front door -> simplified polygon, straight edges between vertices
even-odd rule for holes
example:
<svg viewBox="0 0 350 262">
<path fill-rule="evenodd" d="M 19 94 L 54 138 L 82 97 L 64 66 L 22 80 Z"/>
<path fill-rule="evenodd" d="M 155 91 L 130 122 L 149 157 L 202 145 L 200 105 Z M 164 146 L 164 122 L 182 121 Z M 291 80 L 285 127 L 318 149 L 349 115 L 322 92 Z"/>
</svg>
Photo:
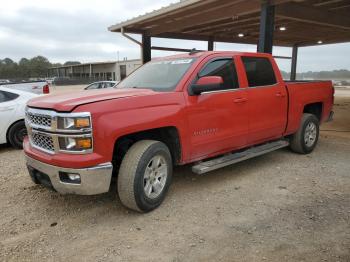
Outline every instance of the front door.
<svg viewBox="0 0 350 262">
<path fill-rule="evenodd" d="M 191 153 L 191 157 L 192 161 L 212 156 L 222 152 L 226 152 L 246 146 L 246 139 L 248 131 L 248 123 L 247 114 L 248 110 L 247 99 L 247 92 L 245 88 L 239 88 L 239 85 L 235 65 L 232 58 L 221 58 L 209 61 L 205 64 L 198 74 L 198 78 L 206 76 L 220 76 L 224 79 L 224 84 L 221 90 L 210 92 L 205 92 L 197 96 L 189 96 L 189 104 L 187 108 L 188 124 L 190 133 Z"/>
</svg>

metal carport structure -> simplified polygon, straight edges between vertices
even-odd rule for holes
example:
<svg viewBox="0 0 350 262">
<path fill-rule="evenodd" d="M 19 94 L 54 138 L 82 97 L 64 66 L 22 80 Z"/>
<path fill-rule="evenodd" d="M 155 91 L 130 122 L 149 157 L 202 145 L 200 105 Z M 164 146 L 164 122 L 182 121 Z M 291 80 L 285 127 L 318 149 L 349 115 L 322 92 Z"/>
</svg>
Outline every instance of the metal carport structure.
<svg viewBox="0 0 350 262">
<path fill-rule="evenodd" d="M 272 53 L 273 46 L 292 47 L 291 79 L 295 81 L 296 75 L 298 47 L 310 46 L 324 44 L 350 42 L 350 0 L 275 0 L 271 1 L 261 0 L 185 0 L 109 27 L 108 29 L 113 32 L 119 32 L 140 45 L 142 52 L 142 59 L 144 63 L 151 60 L 151 50 L 187 51 L 187 49 L 152 46 L 151 37 L 208 41 L 208 50 L 213 50 L 214 41 L 231 43 L 248 44 L 256 44 L 258 52 Z M 126 34 L 129 33 L 142 34 L 142 43 L 137 41 Z"/>
</svg>

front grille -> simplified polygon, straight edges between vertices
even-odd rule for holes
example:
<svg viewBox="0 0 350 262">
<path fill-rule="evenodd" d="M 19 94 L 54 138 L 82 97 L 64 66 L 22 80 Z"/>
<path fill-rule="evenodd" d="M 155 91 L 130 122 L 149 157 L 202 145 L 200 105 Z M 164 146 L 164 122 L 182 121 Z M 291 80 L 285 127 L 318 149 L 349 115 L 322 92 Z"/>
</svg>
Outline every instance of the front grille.
<svg viewBox="0 0 350 262">
<path fill-rule="evenodd" d="M 31 136 L 31 140 L 33 145 L 40 148 L 41 149 L 43 149 L 47 151 L 54 152 L 54 145 L 53 140 L 51 136 L 37 133 L 32 133 Z"/>
<path fill-rule="evenodd" d="M 89 112 L 69 113 L 60 113 L 53 110 L 40 109 L 28 107 L 26 109 L 25 121 L 28 131 L 29 141 L 32 147 L 35 147 L 36 149 L 44 151 L 45 153 L 52 154 L 60 153 L 61 152 L 73 154 L 87 154 L 93 152 L 93 148 L 79 151 L 69 150 L 62 146 L 60 146 L 60 141 L 65 138 L 70 137 L 84 137 L 88 136 L 92 138 L 92 128 L 82 129 L 72 129 L 64 128 L 60 129 L 58 121 L 60 121 L 65 118 L 88 117 L 91 123 L 91 115 Z"/>
<path fill-rule="evenodd" d="M 28 112 L 27 113 L 27 120 L 32 124 L 39 126 L 47 127 L 51 127 L 52 120 L 51 116 L 35 114 Z"/>
</svg>

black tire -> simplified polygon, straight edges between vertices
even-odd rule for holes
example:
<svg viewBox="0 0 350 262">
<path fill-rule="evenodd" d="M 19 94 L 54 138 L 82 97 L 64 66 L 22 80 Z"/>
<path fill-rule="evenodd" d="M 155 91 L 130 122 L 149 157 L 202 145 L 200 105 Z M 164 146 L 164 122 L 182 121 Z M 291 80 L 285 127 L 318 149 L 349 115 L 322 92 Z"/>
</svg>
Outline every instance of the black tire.
<svg viewBox="0 0 350 262">
<path fill-rule="evenodd" d="M 26 127 L 24 121 L 19 121 L 12 125 L 8 131 L 8 141 L 12 146 L 13 147 L 17 149 L 22 149 L 23 147 L 23 140 L 27 133 Z"/>
<path fill-rule="evenodd" d="M 148 212 L 153 210 L 161 204 L 165 197 L 171 182 L 173 169 L 171 155 L 167 146 L 162 142 L 151 140 L 143 140 L 135 143 L 127 152 L 121 164 L 118 176 L 118 191 L 119 197 L 123 205 L 133 210 L 140 212 Z M 156 160 L 159 160 L 158 169 L 164 171 L 158 172 L 153 168 L 153 164 L 156 165 Z M 152 174 L 146 176 L 146 169 Z M 146 186 L 149 190 L 149 197 L 146 193 Z M 152 187 L 157 183 L 157 190 L 156 190 Z M 166 175 L 161 175 L 159 174 L 166 171 Z"/>
<path fill-rule="evenodd" d="M 312 152 L 316 146 L 318 141 L 319 135 L 319 122 L 318 118 L 314 115 L 312 114 L 304 113 L 302 117 L 301 122 L 299 129 L 291 138 L 290 143 L 290 147 L 292 151 L 301 154 L 308 154 Z M 316 131 L 315 138 L 311 141 L 313 142 L 308 141 L 305 137 L 307 130 L 310 125 L 315 127 L 315 133 Z"/>
</svg>

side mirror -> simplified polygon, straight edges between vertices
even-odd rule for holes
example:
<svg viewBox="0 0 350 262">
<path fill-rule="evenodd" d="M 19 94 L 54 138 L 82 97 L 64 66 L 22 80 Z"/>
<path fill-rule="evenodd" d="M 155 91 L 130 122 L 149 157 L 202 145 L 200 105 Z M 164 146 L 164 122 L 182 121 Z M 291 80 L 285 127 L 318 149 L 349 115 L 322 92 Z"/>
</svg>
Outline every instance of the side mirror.
<svg viewBox="0 0 350 262">
<path fill-rule="evenodd" d="M 222 89 L 222 86 L 224 82 L 222 77 L 220 76 L 207 76 L 200 78 L 196 83 L 191 86 L 190 91 L 190 95 L 199 95 L 204 92 L 216 91 Z"/>
</svg>

